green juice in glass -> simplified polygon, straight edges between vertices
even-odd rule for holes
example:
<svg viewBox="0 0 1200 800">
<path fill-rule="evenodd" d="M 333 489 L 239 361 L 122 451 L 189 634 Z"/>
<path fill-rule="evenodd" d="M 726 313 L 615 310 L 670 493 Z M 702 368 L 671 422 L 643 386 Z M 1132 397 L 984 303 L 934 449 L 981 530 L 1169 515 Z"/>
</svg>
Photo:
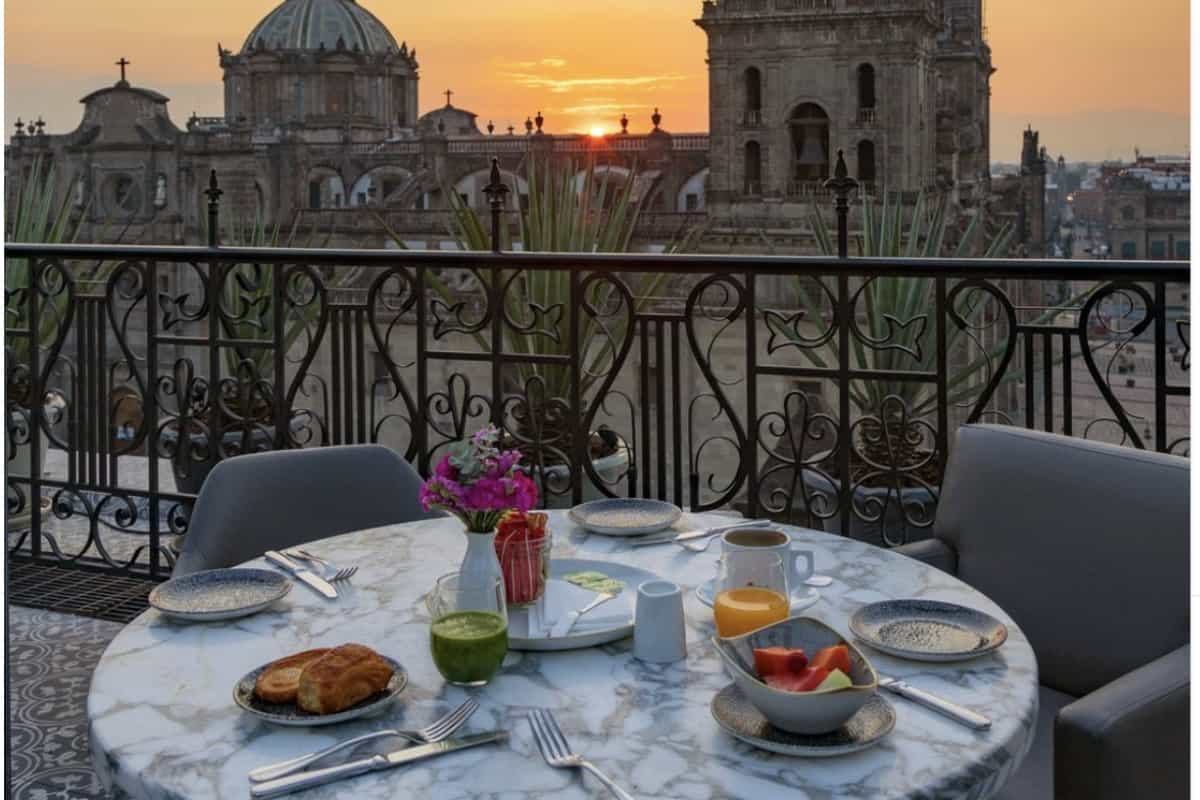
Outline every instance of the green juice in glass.
<svg viewBox="0 0 1200 800">
<path fill-rule="evenodd" d="M 449 613 L 436 619 L 430 627 L 432 657 L 437 668 L 444 678 L 452 683 L 464 685 L 481 685 L 489 682 L 501 665 L 508 648 L 507 619 L 493 612 L 469 610 Z"/>
</svg>

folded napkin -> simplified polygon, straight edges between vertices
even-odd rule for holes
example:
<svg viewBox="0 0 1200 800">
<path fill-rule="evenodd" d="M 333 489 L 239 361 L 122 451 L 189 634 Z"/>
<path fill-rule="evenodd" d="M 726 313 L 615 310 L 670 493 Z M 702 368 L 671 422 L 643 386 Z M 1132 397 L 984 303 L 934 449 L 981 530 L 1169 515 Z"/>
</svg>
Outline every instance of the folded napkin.
<svg viewBox="0 0 1200 800">
<path fill-rule="evenodd" d="M 523 638 L 543 638 L 548 636 L 555 623 L 571 611 L 582 609 L 596 598 L 597 593 L 587 590 L 565 581 L 553 578 L 548 581 L 545 593 L 541 601 L 523 609 L 514 609 L 510 611 L 509 627 L 512 634 Z M 633 616 L 632 592 L 627 586 L 617 597 L 596 607 L 579 618 L 572 629 L 573 634 L 631 623 Z"/>
</svg>

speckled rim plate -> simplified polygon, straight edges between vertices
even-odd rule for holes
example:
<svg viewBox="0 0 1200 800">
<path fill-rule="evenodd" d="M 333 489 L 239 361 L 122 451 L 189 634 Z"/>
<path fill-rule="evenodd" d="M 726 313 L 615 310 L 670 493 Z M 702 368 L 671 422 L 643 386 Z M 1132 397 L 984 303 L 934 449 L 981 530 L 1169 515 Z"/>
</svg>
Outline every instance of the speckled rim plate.
<svg viewBox="0 0 1200 800">
<path fill-rule="evenodd" d="M 220 621 L 249 615 L 264 609 L 288 593 L 293 583 L 285 576 L 275 571 L 249 568 L 223 568 L 202 571 L 171 579 L 155 587 L 149 594 L 150 605 L 172 619 L 187 621 Z"/>
<path fill-rule="evenodd" d="M 949 602 L 919 599 L 898 599 L 869 604 L 857 610 L 850 619 L 849 628 L 856 638 L 876 649 L 897 657 L 925 662 L 950 662 L 975 658 L 991 652 L 1003 645 L 1008 635 L 1006 626 L 989 614 Z"/>
<path fill-rule="evenodd" d="M 277 704 L 263 701 L 254 696 L 254 688 L 257 678 L 271 664 L 266 664 L 248 673 L 237 682 L 233 692 L 235 703 L 248 713 L 273 724 L 295 727 L 315 727 L 335 724 L 359 718 L 384 710 L 391 701 L 402 692 L 408 682 L 407 672 L 400 663 L 386 656 L 381 656 L 393 669 L 393 676 L 384 690 L 343 711 L 332 714 L 321 715 L 302 710 L 294 703 Z"/>
<path fill-rule="evenodd" d="M 857 713 L 839 728 L 829 733 L 812 735 L 790 733 L 772 726 L 765 717 L 734 684 L 730 684 L 714 696 L 710 704 L 712 716 L 720 727 L 732 736 L 759 749 L 790 756 L 813 758 L 838 756 L 857 752 L 875 745 L 894 729 L 896 717 L 892 704 L 879 693 L 872 695 Z"/>
<path fill-rule="evenodd" d="M 673 504 L 657 500 L 628 498 L 608 498 L 584 503 L 571 508 L 568 513 L 569 519 L 592 533 L 611 536 L 634 536 L 661 531 L 673 525 L 682 515 L 681 509 Z"/>
<path fill-rule="evenodd" d="M 814 587 L 802 586 L 800 591 L 791 595 L 790 613 L 793 615 L 810 607 L 820 600 L 820 595 Z M 716 579 L 712 578 L 697 586 L 695 593 L 698 600 L 709 608 L 713 607 Z"/>
</svg>

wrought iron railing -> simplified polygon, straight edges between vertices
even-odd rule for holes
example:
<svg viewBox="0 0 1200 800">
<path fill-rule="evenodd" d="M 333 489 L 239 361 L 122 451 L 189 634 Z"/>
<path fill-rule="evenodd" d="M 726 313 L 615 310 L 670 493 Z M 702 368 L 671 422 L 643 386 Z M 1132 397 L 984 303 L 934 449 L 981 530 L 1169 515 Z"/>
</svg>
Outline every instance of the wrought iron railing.
<svg viewBox="0 0 1200 800">
<path fill-rule="evenodd" d="M 561 506 L 602 495 L 654 496 L 699 510 L 730 507 L 892 544 L 928 534 L 954 426 L 971 421 L 997 421 L 1186 454 L 1189 349 L 1186 262 L 929 260 L 707 255 L 481 253 L 8 244 L 6 327 L 8 545 L 12 554 L 162 577 L 171 569 L 173 537 L 185 533 L 199 480 L 216 461 L 250 451 L 378 441 L 393 447 L 426 473 L 452 442 L 491 420 L 527 453 L 548 504 Z"/>
</svg>

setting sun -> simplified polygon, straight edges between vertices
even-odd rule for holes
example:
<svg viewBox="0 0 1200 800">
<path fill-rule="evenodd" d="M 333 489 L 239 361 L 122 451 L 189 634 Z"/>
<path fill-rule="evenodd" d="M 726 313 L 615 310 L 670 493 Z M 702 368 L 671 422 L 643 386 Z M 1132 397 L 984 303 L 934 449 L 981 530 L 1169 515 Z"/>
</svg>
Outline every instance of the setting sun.
<svg viewBox="0 0 1200 800">
<path fill-rule="evenodd" d="M 600 138 L 604 136 L 605 132 L 603 128 L 598 126 L 593 126 L 590 130 L 590 135 L 596 138 Z"/>
</svg>

